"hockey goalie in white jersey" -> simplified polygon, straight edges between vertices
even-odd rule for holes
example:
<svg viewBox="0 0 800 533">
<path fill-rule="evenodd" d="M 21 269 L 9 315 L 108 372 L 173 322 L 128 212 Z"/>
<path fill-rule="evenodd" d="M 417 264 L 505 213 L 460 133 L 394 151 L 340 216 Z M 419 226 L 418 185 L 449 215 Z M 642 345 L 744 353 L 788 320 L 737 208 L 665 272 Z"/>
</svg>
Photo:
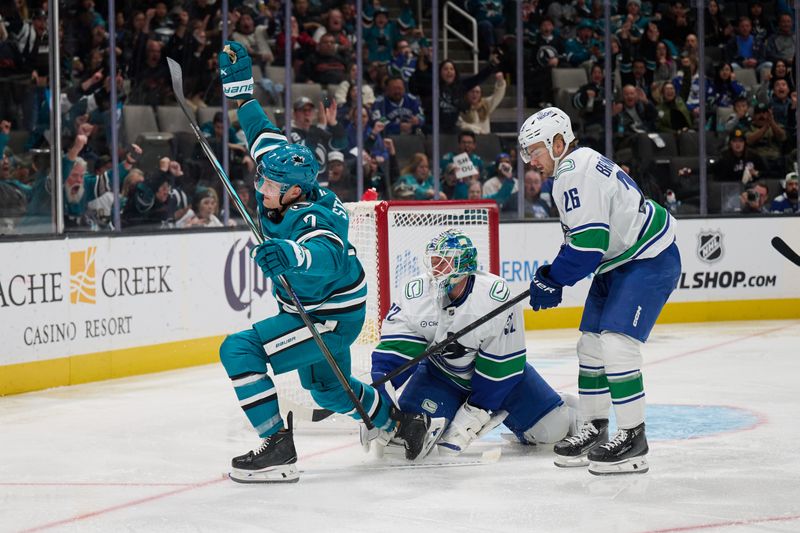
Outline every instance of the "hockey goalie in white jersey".
<svg viewBox="0 0 800 533">
<path fill-rule="evenodd" d="M 382 393 L 394 401 L 394 390 L 409 381 L 397 401 L 403 411 L 429 414 L 434 419 L 445 418 L 449 423 L 437 445 L 440 454 L 459 454 L 473 441 L 503 423 L 524 443 L 553 443 L 565 437 L 574 425 L 574 412 L 526 361 L 526 347 L 523 320 L 523 305 L 519 304 L 460 337 L 449 345 L 442 353 L 433 355 L 390 381 Z M 501 277 L 478 270 L 476 249 L 469 237 L 459 230 L 447 230 L 433 239 L 425 250 L 426 273 L 407 282 L 400 297 L 394 301 L 383 322 L 381 340 L 372 355 L 372 377 L 374 382 L 409 360 L 423 353 L 428 347 L 480 318 L 509 299 L 511 291 Z"/>
<path fill-rule="evenodd" d="M 544 109 L 528 118 L 519 132 L 520 157 L 545 176 L 554 176 L 553 197 L 558 206 L 565 241 L 553 262 L 537 269 L 531 282 L 531 305 L 534 310 L 556 307 L 561 301 L 562 288 L 594 274 L 580 325 L 582 334 L 577 347 L 579 363 L 579 413 L 584 425 L 579 433 L 555 444 L 557 466 L 587 466 L 593 474 L 642 473 L 649 469 L 645 458 L 648 448 L 644 427 L 645 409 L 641 348 L 668 298 L 677 285 L 681 270 L 680 258 L 675 241 L 675 221 L 663 207 L 645 198 L 633 179 L 612 161 L 590 148 L 578 147 L 569 118 L 561 109 L 551 107 Z M 608 443 L 608 413 L 612 403 L 619 431 Z"/>
</svg>

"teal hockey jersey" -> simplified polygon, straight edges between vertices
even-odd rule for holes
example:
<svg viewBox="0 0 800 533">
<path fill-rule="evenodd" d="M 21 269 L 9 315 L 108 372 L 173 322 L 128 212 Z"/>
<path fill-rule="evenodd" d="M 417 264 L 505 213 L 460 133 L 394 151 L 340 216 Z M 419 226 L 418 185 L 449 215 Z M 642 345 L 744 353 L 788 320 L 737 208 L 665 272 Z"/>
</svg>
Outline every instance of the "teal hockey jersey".
<svg viewBox="0 0 800 533">
<path fill-rule="evenodd" d="M 256 191 L 260 225 L 263 237 L 292 240 L 309 250 L 311 258 L 305 269 L 287 272 L 285 277 L 309 315 L 321 321 L 332 320 L 363 320 L 365 316 L 367 289 L 364 271 L 353 247 L 348 240 L 349 216 L 343 204 L 333 192 L 320 187 L 316 198 L 293 204 L 283 213 L 283 217 L 277 221 L 269 217 L 263 205 L 263 195 Z M 256 100 L 249 100 L 238 109 L 239 120 L 246 136 L 251 155 L 257 163 L 268 152 L 287 143 L 287 139 L 275 125 L 271 123 Z M 297 313 L 297 309 L 280 282 L 275 280 L 273 292 L 283 312 Z"/>
</svg>

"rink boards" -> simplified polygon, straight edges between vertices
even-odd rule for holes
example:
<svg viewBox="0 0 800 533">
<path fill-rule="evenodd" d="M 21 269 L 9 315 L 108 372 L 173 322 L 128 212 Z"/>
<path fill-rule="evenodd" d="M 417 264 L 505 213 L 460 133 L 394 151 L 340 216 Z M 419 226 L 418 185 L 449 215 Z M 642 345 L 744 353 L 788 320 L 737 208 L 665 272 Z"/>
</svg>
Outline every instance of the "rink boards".
<svg viewBox="0 0 800 533">
<path fill-rule="evenodd" d="M 248 328 L 251 322 L 275 313 L 277 309 L 268 284 L 247 255 L 254 244 L 246 231 L 135 236 L 100 237 L 0 243 L 0 340 L 0 395 L 215 362 L 219 345 L 227 333 Z M 661 323 L 796 318 L 800 317 L 800 270 L 772 249 L 769 239 L 778 235 L 800 251 L 800 217 L 747 219 L 690 219 L 678 221 L 677 237 L 683 263 L 681 282 L 661 317 Z M 564 237 L 557 221 L 500 224 L 501 275 L 511 284 L 513 294 L 525 290 L 535 268 L 553 259 Z M 576 328 L 591 279 L 586 279 L 564 291 L 564 302 L 560 308 L 537 313 L 526 311 L 526 329 Z"/>
</svg>

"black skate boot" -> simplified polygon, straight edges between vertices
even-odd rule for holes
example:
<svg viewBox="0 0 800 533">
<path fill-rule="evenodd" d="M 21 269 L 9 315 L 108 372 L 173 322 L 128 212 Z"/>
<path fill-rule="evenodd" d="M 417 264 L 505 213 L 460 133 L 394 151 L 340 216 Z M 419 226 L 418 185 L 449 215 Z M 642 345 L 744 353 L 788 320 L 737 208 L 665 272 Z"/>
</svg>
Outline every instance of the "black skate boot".
<svg viewBox="0 0 800 533">
<path fill-rule="evenodd" d="M 426 413 L 408 413 L 400 410 L 393 406 L 391 409 L 390 416 L 396 423 L 396 427 L 391 441 L 399 441 L 404 445 L 406 459 L 413 460 L 420 456 L 424 457 L 441 434 L 441 426 L 435 435 L 430 435 L 429 429 L 431 428 L 431 419 Z"/>
<path fill-rule="evenodd" d="M 241 483 L 265 483 L 298 482 L 299 474 L 296 467 L 297 455 L 293 441 L 292 418 L 292 413 L 287 414 L 287 428 L 265 438 L 259 448 L 232 459 L 232 470 L 229 475 L 232 480 Z"/>
<path fill-rule="evenodd" d="M 619 429 L 610 441 L 591 450 L 588 455 L 589 465 L 589 472 L 596 475 L 601 475 L 631 473 L 644 473 L 648 471 L 649 467 L 646 460 L 646 455 L 649 450 L 645 434 L 645 424 L 643 423 L 631 429 Z"/>
<path fill-rule="evenodd" d="M 576 435 L 567 437 L 554 445 L 554 449 L 555 457 L 554 462 L 556 466 L 563 467 L 576 467 L 587 466 L 589 463 L 587 456 L 590 450 L 607 441 L 608 437 L 608 419 L 596 419 L 587 422 L 581 427 Z"/>
</svg>

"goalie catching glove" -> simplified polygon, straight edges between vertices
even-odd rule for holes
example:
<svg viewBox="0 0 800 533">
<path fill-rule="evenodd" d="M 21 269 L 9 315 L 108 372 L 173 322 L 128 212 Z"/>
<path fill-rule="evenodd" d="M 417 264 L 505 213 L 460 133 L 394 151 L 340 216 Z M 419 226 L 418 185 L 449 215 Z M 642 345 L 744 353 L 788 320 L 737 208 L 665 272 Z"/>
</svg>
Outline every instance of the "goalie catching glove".
<svg viewBox="0 0 800 533">
<path fill-rule="evenodd" d="M 279 276 L 287 272 L 303 268 L 307 269 L 311 262 L 311 258 L 309 250 L 303 246 L 298 244 L 293 241 L 280 239 L 271 239 L 266 241 L 254 249 L 252 253 L 252 257 L 261 269 L 265 276 L 270 278 Z"/>
<path fill-rule="evenodd" d="M 465 402 L 459 409 L 438 444 L 440 454 L 457 455 L 464 451 L 472 441 L 485 435 L 502 423 L 509 414 L 505 411 L 498 411 L 493 414 L 488 411 Z"/>
<path fill-rule="evenodd" d="M 233 41 L 226 41 L 223 50 L 218 57 L 220 76 L 222 83 L 224 95 L 230 98 L 241 99 L 246 100 L 252 98 L 254 82 L 252 72 L 252 61 L 248 54 L 246 49 L 240 43 Z"/>
</svg>

